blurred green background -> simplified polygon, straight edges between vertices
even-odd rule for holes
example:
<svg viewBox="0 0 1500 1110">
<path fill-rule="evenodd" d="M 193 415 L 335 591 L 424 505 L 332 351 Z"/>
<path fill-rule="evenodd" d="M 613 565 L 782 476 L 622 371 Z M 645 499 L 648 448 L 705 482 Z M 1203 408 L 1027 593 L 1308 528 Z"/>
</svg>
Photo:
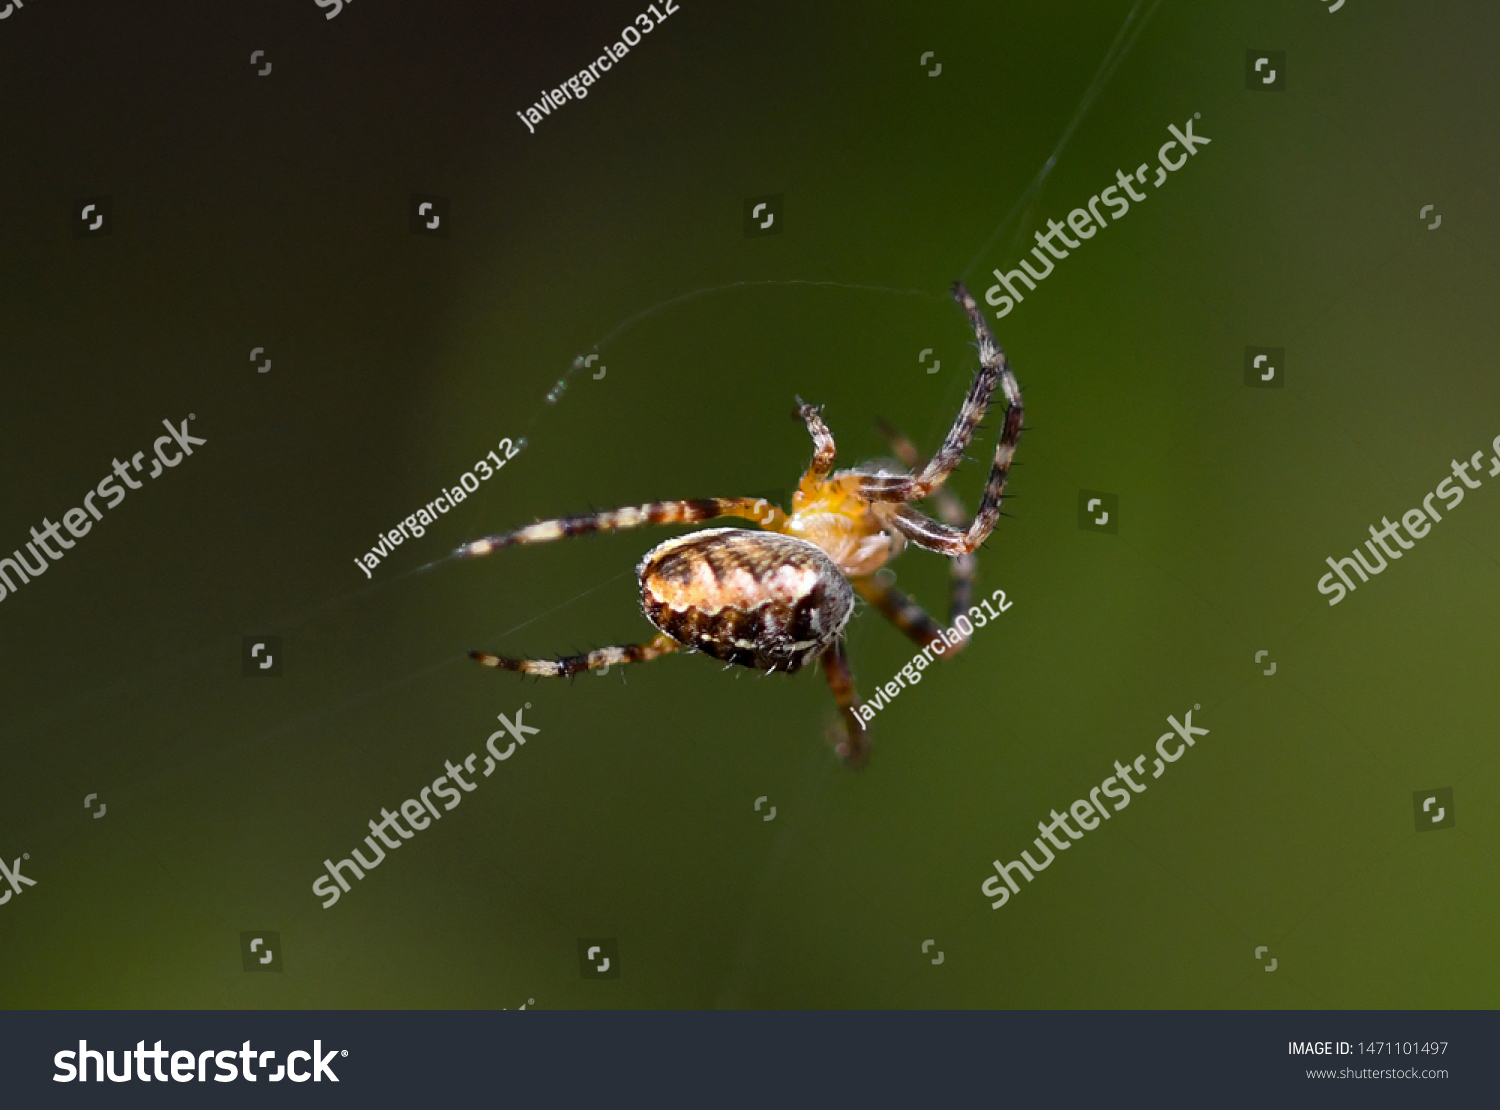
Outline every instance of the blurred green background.
<svg viewBox="0 0 1500 1110">
<path fill-rule="evenodd" d="M 1124 2 L 734 8 L 687 0 L 598 84 L 529 134 L 513 114 L 595 57 L 645 5 L 350 5 L 333 21 L 313 4 L 29 4 L 0 28 L 0 548 L 8 551 L 189 411 L 206 447 L 107 515 L 52 571 L 0 602 L 0 853 L 38 883 L 0 908 L 0 1004 L 10 1007 L 640 1007 L 1476 1007 L 1500 997 L 1496 634 L 1500 491 L 1489 477 L 1400 562 L 1331 609 L 1314 584 L 1385 515 L 1395 519 L 1498 433 L 1494 9 L 1484 5 Z M 543 517 L 656 499 L 789 491 L 810 455 L 792 394 L 823 404 L 846 464 L 884 453 L 873 421 L 891 417 L 930 450 L 953 417 L 975 364 L 971 333 L 945 290 L 959 276 L 981 293 L 1041 229 L 1144 160 L 1193 115 L 1211 144 L 994 326 L 1026 390 L 1028 420 L 1004 520 L 981 557 L 981 593 L 1004 588 L 1014 608 L 876 718 L 870 767 L 842 770 L 823 739 L 835 713 L 821 677 L 764 678 L 687 656 L 571 682 L 529 684 L 470 664 L 469 647 L 540 656 L 650 638 L 630 572 L 666 531 L 617 534 L 419 570 L 464 540 Z M 1143 751 L 1191 706 L 1209 737 L 997 912 L 979 887 L 1046 819 Z M 525 705 L 538 737 L 327 911 L 309 885 L 369 830 Z M 351 561 L 507 436 L 529 446 L 478 494 L 364 578 Z M 916 650 L 872 611 L 848 635 L 862 692 L 890 679 Z M 901 586 L 945 612 L 944 561 L 914 550 L 895 563 Z M 1453 786 L 1457 827 L 1416 834 L 1412 791 Z M 1244 386 L 1245 346 L 1286 347 L 1285 389 Z M 1246 50 L 1287 50 L 1286 91 L 1246 91 Z M 113 197 L 113 234 L 74 239 L 68 206 L 96 193 Z M 284 676 L 242 678 L 241 639 L 282 636 Z M 1001 223 L 1056 149 L 1107 57 L 1118 60 L 1030 203 Z M 239 934 L 279 931 L 283 973 L 242 971 Z M 620 977 L 583 979 L 576 938 L 616 937 Z M 743 199 L 783 193 L 783 234 L 745 238 Z M 1078 527 L 1079 489 L 1119 495 L 1117 535 Z M 412 192 L 451 200 L 447 239 L 408 230 Z M 998 424 L 994 420 L 953 485 L 974 504 Z M 574 358 L 598 345 L 605 378 L 575 375 L 555 406 L 543 399 Z"/>
</svg>

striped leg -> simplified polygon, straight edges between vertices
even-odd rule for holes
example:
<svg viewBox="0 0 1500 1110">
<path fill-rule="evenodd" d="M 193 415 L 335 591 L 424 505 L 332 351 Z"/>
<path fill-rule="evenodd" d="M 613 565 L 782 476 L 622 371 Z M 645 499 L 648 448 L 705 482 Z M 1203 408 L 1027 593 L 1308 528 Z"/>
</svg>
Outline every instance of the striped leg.
<svg viewBox="0 0 1500 1110">
<path fill-rule="evenodd" d="M 819 407 L 806 403 L 797 395 L 798 414 L 804 421 L 814 442 L 815 451 L 813 459 L 803 480 L 804 484 L 824 480 L 831 474 L 836 456 L 836 447 L 833 435 L 821 418 Z"/>
<path fill-rule="evenodd" d="M 841 713 L 846 738 L 834 747 L 841 761 L 852 767 L 862 766 L 868 757 L 870 745 L 869 734 L 855 712 L 861 703 L 855 690 L 853 677 L 844 648 L 843 641 L 839 640 L 823 654 L 822 659 L 826 679 Z"/>
<path fill-rule="evenodd" d="M 682 645 L 661 633 L 650 644 L 606 647 L 585 654 L 553 660 L 525 659 L 513 659 L 475 651 L 470 651 L 470 657 L 487 666 L 539 676 L 558 677 L 570 676 L 601 667 L 650 661 L 681 649 Z"/>
<path fill-rule="evenodd" d="M 923 648 L 939 643 L 943 645 L 942 657 L 946 657 L 962 649 L 970 639 L 956 627 L 949 627 L 947 640 L 942 639 L 940 626 L 925 610 L 907 595 L 893 587 L 884 585 L 871 578 L 863 578 L 852 581 L 856 591 L 898 629 Z M 955 602 L 959 594 L 958 583 L 955 579 Z M 963 610 L 956 610 L 953 616 L 955 620 Z"/>
<path fill-rule="evenodd" d="M 908 437 L 887 420 L 877 418 L 876 423 L 877 430 L 900 462 L 910 470 L 917 471 L 926 466 L 927 461 Z M 956 494 L 944 487 L 940 487 L 929 493 L 937 508 L 939 518 L 952 525 L 961 526 L 967 522 L 968 516 Z"/>
<path fill-rule="evenodd" d="M 975 529 L 956 528 L 940 522 L 908 506 L 902 506 L 891 520 L 892 525 L 912 542 L 921 548 L 955 558 L 969 557 L 988 536 L 993 527 L 993 521 L 974 539 Z M 997 495 L 993 515 L 998 519 L 1000 499 Z"/>
<path fill-rule="evenodd" d="M 542 543 L 596 532 L 621 530 L 648 525 L 695 522 L 724 516 L 739 517 L 755 521 L 768 530 L 779 531 L 787 518 L 780 508 L 760 498 L 706 498 L 700 499 L 659 502 L 578 516 L 541 521 L 506 533 L 492 535 L 460 546 L 453 554 L 464 557 L 481 556 L 503 547 Z"/>
<path fill-rule="evenodd" d="M 1023 421 L 1023 407 L 1019 386 L 983 315 L 962 283 L 955 285 L 954 296 L 965 308 L 978 341 L 981 366 L 941 449 L 919 474 L 906 476 L 869 476 L 861 484 L 860 493 L 870 500 L 909 503 L 931 495 L 958 465 L 998 386 L 1008 403 L 992 469 L 977 514 L 967 530 L 930 520 L 931 528 L 916 526 L 930 519 L 915 513 L 912 531 L 902 529 L 915 543 L 945 554 L 965 554 L 979 548 L 998 521 L 1001 500 Z"/>
<path fill-rule="evenodd" d="M 971 552 L 952 555 L 952 582 L 950 594 L 950 624 L 971 606 L 974 580 L 977 571 L 977 557 Z M 902 433 L 886 421 L 878 420 L 876 426 L 902 464 L 915 471 L 924 466 L 925 462 L 913 443 Z M 967 514 L 959 497 L 946 487 L 939 487 L 931 496 L 935 503 L 940 521 L 956 528 L 962 528 L 968 519 Z"/>
</svg>

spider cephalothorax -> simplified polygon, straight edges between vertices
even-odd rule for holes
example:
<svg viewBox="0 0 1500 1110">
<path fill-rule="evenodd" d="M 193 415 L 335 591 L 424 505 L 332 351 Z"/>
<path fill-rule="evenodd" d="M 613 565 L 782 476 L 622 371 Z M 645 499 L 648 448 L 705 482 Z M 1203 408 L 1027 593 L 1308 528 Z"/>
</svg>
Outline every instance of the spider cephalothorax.
<svg viewBox="0 0 1500 1110">
<path fill-rule="evenodd" d="M 514 659 L 473 651 L 472 656 L 486 665 L 542 676 L 565 676 L 609 665 L 646 661 L 684 648 L 764 672 L 792 673 L 819 658 L 843 716 L 846 737 L 837 747 L 841 759 L 862 763 L 870 746 L 841 640 L 858 593 L 911 638 L 924 646 L 945 639 L 947 657 L 968 638 L 956 627 L 943 630 L 915 602 L 873 576 L 908 543 L 953 558 L 953 616 L 968 608 L 975 565 L 973 553 L 995 527 L 1024 412 L 1018 385 L 971 294 L 959 283 L 953 293 L 965 310 L 977 338 L 981 365 L 940 451 L 925 463 L 910 442 L 889 427 L 882 428 L 904 468 L 878 465 L 834 472 L 835 442 L 815 406 L 797 402 L 815 446 L 815 454 L 794 495 L 791 514 L 760 498 L 716 498 L 664 502 L 542 522 L 466 544 L 456 554 L 475 557 L 505 546 L 539 543 L 599 531 L 732 517 L 754 520 L 763 531 L 716 527 L 675 538 L 653 548 L 636 568 L 644 613 L 661 632 L 650 644 L 610 647 L 556 660 Z M 1006 403 L 1003 428 L 977 515 L 968 522 L 958 499 L 942 486 L 960 460 L 998 387 Z M 911 507 L 925 498 L 933 499 L 941 521 Z"/>
</svg>

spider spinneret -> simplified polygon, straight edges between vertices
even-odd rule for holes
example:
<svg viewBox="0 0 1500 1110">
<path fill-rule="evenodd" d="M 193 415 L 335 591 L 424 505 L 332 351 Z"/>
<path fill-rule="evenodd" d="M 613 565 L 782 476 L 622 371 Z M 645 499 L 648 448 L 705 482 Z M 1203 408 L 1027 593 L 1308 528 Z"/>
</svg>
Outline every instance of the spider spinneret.
<svg viewBox="0 0 1500 1110">
<path fill-rule="evenodd" d="M 715 498 L 662 502 L 537 523 L 462 545 L 455 555 L 480 556 L 503 547 L 540 543 L 594 532 L 731 517 L 753 520 L 763 530 L 713 527 L 657 544 L 636 567 L 643 611 L 660 633 L 649 643 L 610 647 L 556 660 L 518 659 L 471 651 L 471 656 L 485 665 L 540 676 L 566 676 L 609 665 L 643 662 L 684 649 L 767 673 L 794 673 L 821 657 L 827 681 L 843 716 L 844 739 L 835 746 L 841 760 L 858 766 L 867 758 L 870 737 L 855 711 L 859 704 L 842 640 L 858 594 L 922 647 L 946 640 L 945 659 L 968 640 L 955 626 L 944 630 L 909 597 L 873 577 L 909 543 L 952 558 L 952 618 L 968 609 L 976 565 L 973 552 L 987 539 L 998 520 L 1008 474 L 1022 426 L 1023 408 L 1018 384 L 973 297 L 960 282 L 953 289 L 976 335 L 981 365 L 940 450 L 925 463 L 909 440 L 887 425 L 881 428 L 907 473 L 878 464 L 834 472 L 835 442 L 817 407 L 798 400 L 798 411 L 814 442 L 814 458 L 795 490 L 791 514 L 760 498 Z M 978 512 L 970 522 L 958 498 L 942 485 L 959 464 L 998 387 L 1006 403 L 1002 430 Z M 911 506 L 930 497 L 938 520 Z"/>
</svg>

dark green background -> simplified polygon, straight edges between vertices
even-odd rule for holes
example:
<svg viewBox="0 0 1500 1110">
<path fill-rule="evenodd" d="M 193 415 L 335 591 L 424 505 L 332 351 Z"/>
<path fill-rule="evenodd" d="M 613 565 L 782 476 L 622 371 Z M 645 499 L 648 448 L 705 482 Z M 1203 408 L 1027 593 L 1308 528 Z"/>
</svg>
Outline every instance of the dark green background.
<svg viewBox="0 0 1500 1110">
<path fill-rule="evenodd" d="M 591 91 L 528 134 L 513 113 L 586 63 L 645 5 L 351 4 L 332 22 L 313 4 L 38 2 L 0 25 L 0 546 L 8 550 L 188 411 L 206 447 L 118 507 L 43 577 L 0 602 L 0 850 L 38 883 L 0 909 L 0 1004 L 11 1007 L 1024 1007 L 1478 1007 L 1497 1001 L 1497 487 L 1489 478 L 1404 559 L 1333 609 L 1314 588 L 1326 565 L 1498 434 L 1494 11 L 1484 4 L 1144 3 L 1150 21 L 1066 145 L 1038 197 L 979 254 L 1057 144 L 1128 14 L 1130 3 L 683 6 Z M 981 557 L 981 590 L 1006 589 L 1014 609 L 876 718 L 871 766 L 842 770 L 823 741 L 834 710 L 818 676 L 763 679 L 690 656 L 577 682 L 526 685 L 466 661 L 468 647 L 541 655 L 647 638 L 630 570 L 667 532 L 620 534 L 413 572 L 465 540 L 541 517 L 662 498 L 789 491 L 810 453 L 791 395 L 822 403 L 848 463 L 883 452 L 872 422 L 890 416 L 930 448 L 955 413 L 975 358 L 946 284 L 1015 265 L 1024 239 L 1144 160 L 1193 114 L 1212 143 L 997 324 L 1029 406 L 1009 512 Z M 1211 734 L 1147 792 L 996 912 L 978 890 L 994 858 L 1013 859 L 1049 811 L 1082 795 L 1194 705 Z M 471 752 L 522 703 L 539 737 L 326 912 L 309 884 L 379 816 Z M 476 496 L 365 579 L 350 561 L 507 435 L 530 446 Z M 868 611 L 850 628 L 851 659 L 867 696 L 915 650 Z M 896 564 L 902 585 L 942 610 L 943 560 L 914 550 Z M 241 678 L 242 635 L 284 637 L 284 678 Z M 1453 786 L 1457 827 L 1416 835 L 1411 792 Z M 405 205 L 414 191 L 451 198 L 450 238 L 412 235 Z M 1245 345 L 1288 348 L 1284 390 L 1243 386 Z M 1246 49 L 1287 50 L 1287 92 L 1246 92 Z M 784 192 L 785 233 L 744 239 L 742 198 Z M 284 974 L 242 972 L 239 933 L 279 930 Z M 113 196 L 115 233 L 75 240 L 69 205 L 94 193 Z M 581 979 L 576 938 L 617 937 L 621 977 Z M 1080 488 L 1120 495 L 1117 536 L 1077 527 Z M 573 359 L 598 343 L 607 377 L 576 376 L 555 407 L 542 400 Z M 974 504 L 996 423 L 954 485 Z"/>
</svg>

